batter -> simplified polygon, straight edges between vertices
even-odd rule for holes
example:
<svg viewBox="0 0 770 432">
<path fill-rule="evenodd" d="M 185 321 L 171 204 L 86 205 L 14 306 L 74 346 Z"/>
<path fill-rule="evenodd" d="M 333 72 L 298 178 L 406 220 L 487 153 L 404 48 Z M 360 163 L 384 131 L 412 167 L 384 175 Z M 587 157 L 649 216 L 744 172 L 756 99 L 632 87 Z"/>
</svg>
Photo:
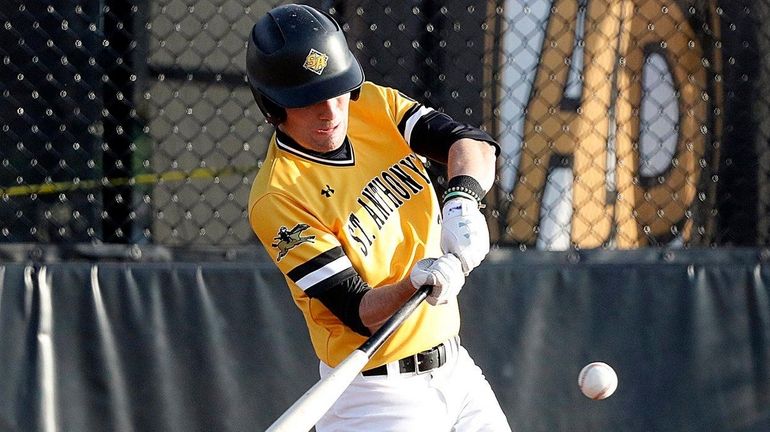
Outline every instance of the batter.
<svg viewBox="0 0 770 432">
<path fill-rule="evenodd" d="M 495 158 L 500 148 L 488 134 L 419 103 L 396 90 L 366 82 L 362 68 L 348 48 L 342 29 L 330 16 L 308 6 L 284 5 L 271 10 L 255 24 L 249 41 L 247 67 L 250 86 L 266 120 L 276 126 L 265 160 L 254 182 L 247 207 L 252 228 L 284 276 L 294 301 L 304 316 L 323 377 L 370 336 L 420 285 L 434 286 L 428 298 L 382 346 L 362 372 L 317 425 L 317 431 L 510 431 L 507 421 L 487 381 L 459 341 L 460 316 L 456 297 L 469 273 L 481 263 L 489 250 L 489 233 L 480 203 L 494 181 Z M 440 202 L 424 165 L 427 159 L 447 165 L 448 189 Z"/>
</svg>

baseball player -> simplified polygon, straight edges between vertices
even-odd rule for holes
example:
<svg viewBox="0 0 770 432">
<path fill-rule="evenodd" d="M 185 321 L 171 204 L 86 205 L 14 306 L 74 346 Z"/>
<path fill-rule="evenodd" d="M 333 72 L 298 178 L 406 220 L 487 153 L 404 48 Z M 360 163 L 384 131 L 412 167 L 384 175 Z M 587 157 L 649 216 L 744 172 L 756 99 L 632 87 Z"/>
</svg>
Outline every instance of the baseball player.
<svg viewBox="0 0 770 432">
<path fill-rule="evenodd" d="M 332 17 L 308 6 L 290 4 L 275 8 L 256 22 L 250 35 L 247 54 L 247 77 L 260 110 L 276 129 L 249 196 L 248 211 L 252 228 L 286 280 L 294 301 L 304 315 L 323 376 L 360 345 L 422 285 L 433 285 L 427 300 L 396 330 L 316 426 L 317 431 L 511 431 L 508 423 L 485 377 L 459 342 L 460 316 L 456 297 L 468 273 L 478 266 L 489 251 L 489 231 L 480 209 L 483 196 L 493 186 L 497 143 L 484 131 L 460 123 L 393 90 L 364 81 L 364 72 L 350 51 L 341 28 Z M 423 157 L 446 164 L 449 182 L 440 202 L 425 167 Z"/>
</svg>

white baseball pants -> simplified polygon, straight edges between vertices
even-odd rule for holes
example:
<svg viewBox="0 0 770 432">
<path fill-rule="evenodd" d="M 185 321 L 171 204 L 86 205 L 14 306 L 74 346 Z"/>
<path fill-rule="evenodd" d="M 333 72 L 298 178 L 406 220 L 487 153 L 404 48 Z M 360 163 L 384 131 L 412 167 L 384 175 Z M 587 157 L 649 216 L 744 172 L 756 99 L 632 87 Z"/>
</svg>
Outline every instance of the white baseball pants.
<svg viewBox="0 0 770 432">
<path fill-rule="evenodd" d="M 316 432 L 479 432 L 511 432 L 510 427 L 490 386 L 482 372 L 456 338 L 446 343 L 448 362 L 442 366 L 423 374 L 399 373 L 397 361 L 388 365 L 388 375 L 376 376 L 357 376 L 348 388 L 316 425 Z M 320 372 L 322 378 L 329 374 L 332 369 L 321 361 Z"/>
</svg>

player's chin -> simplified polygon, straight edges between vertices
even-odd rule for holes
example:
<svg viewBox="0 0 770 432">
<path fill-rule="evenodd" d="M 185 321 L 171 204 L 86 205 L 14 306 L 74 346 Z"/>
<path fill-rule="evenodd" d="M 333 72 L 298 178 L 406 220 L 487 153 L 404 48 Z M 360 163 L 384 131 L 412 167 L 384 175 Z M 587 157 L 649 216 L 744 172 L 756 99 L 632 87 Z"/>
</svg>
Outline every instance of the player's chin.
<svg viewBox="0 0 770 432">
<path fill-rule="evenodd" d="M 333 131 L 329 131 L 319 132 L 319 130 L 315 131 L 314 136 L 315 140 L 319 145 L 320 148 L 328 149 L 325 151 L 330 151 L 338 148 L 344 141 L 345 135 L 345 131 L 337 126 Z"/>
</svg>

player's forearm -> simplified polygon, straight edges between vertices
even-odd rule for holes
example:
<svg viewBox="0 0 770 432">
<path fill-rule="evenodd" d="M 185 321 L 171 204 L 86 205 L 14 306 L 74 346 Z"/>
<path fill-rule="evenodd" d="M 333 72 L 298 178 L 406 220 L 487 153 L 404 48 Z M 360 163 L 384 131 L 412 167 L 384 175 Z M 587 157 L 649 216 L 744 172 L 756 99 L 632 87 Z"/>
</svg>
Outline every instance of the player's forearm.
<svg viewBox="0 0 770 432">
<path fill-rule="evenodd" d="M 495 163 L 496 159 L 495 148 L 486 142 L 467 138 L 462 138 L 453 144 L 449 151 L 447 167 L 448 178 L 450 179 L 459 175 L 467 175 L 472 177 L 478 181 L 484 191 L 488 191 L 492 188 L 495 177 Z"/>
<path fill-rule="evenodd" d="M 395 284 L 383 286 L 371 290 L 366 293 L 361 300 L 359 307 L 359 311 L 362 323 L 373 333 L 415 292 L 415 290 L 408 278 Z"/>
</svg>

